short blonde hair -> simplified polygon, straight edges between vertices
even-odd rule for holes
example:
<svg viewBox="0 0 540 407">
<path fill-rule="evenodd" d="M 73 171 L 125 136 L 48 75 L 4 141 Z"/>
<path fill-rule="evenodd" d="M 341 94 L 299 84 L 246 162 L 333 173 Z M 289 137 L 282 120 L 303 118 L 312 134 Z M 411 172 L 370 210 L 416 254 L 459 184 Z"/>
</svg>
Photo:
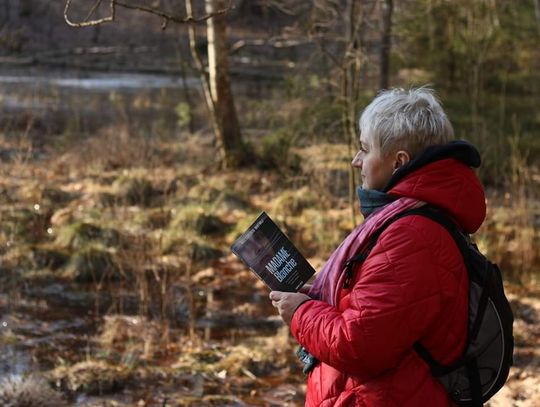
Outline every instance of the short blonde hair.
<svg viewBox="0 0 540 407">
<path fill-rule="evenodd" d="M 374 99 L 363 111 L 359 121 L 360 132 L 372 138 L 373 145 L 379 148 L 380 152 L 384 156 L 400 150 L 408 151 L 412 158 L 424 149 L 432 145 L 445 144 L 454 138 L 453 128 L 433 90 L 426 87 L 421 87 L 408 90 L 400 89 L 385 90 L 378 94 Z"/>
</svg>

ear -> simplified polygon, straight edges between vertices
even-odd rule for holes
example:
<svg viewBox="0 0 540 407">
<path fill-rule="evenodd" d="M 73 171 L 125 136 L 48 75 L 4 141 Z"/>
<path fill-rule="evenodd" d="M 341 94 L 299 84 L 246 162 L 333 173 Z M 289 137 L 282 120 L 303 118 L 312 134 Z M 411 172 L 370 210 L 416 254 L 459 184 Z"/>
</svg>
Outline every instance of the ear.
<svg viewBox="0 0 540 407">
<path fill-rule="evenodd" d="M 410 160 L 410 154 L 403 150 L 401 150 L 396 153 L 395 157 L 394 166 L 394 170 L 396 170 L 408 163 Z"/>
</svg>

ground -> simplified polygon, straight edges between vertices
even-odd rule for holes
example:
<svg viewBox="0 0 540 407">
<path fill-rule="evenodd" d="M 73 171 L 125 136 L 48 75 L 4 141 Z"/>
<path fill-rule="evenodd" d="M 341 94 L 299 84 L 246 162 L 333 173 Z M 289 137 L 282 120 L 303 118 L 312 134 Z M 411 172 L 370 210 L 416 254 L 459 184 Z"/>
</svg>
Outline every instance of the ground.
<svg viewBox="0 0 540 407">
<path fill-rule="evenodd" d="M 224 405 L 293 406 L 302 405 L 306 381 L 293 353 L 297 345 L 267 300 L 268 289 L 228 251 L 231 243 L 263 210 L 270 212 L 317 270 L 353 225 L 347 191 L 349 158 L 347 145 L 321 143 L 289 150 L 290 157 L 310 157 L 289 168 L 270 169 L 253 167 L 236 171 L 221 171 L 213 165 L 212 138 L 207 134 L 149 139 L 112 127 L 88 139 L 69 138 L 33 144 L 31 138 L 0 137 L 0 152 L 4 158 L 0 166 L 0 275 L 2 291 L 0 298 L 0 376 L 39 372 L 56 391 L 78 406 L 205 406 Z M 537 203 L 524 199 L 508 200 L 495 191 L 488 197 L 488 219 L 477 237 L 481 247 L 504 267 L 507 289 L 515 315 L 515 363 L 506 387 L 490 402 L 490 406 L 536 406 L 540 397 L 540 305 L 538 285 L 531 278 L 519 280 L 519 272 L 538 259 Z"/>
</svg>

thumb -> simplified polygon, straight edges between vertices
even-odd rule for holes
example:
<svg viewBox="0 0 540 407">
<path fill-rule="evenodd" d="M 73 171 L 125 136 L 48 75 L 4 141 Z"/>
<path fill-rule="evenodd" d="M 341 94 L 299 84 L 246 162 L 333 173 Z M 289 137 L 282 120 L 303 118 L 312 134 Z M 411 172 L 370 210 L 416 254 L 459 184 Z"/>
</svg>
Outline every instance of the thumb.
<svg viewBox="0 0 540 407">
<path fill-rule="evenodd" d="M 271 291 L 269 295 L 269 298 L 273 301 L 279 301 L 282 297 L 282 292 L 278 291 Z"/>
</svg>

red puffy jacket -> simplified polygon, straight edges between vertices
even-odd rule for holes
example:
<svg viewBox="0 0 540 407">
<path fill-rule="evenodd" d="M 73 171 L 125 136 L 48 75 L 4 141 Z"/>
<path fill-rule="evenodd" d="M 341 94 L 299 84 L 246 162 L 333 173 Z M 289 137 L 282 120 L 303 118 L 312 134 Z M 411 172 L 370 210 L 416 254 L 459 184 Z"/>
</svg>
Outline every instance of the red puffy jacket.
<svg viewBox="0 0 540 407">
<path fill-rule="evenodd" d="M 460 253 L 453 239 L 442 226 L 421 216 L 407 216 L 396 221 L 383 232 L 369 256 L 357 271 L 351 289 L 340 289 L 338 306 L 334 307 L 322 301 L 311 300 L 304 303 L 295 311 L 291 324 L 291 331 L 300 344 L 321 361 L 309 375 L 305 406 L 447 406 L 452 404 L 444 389 L 431 375 L 428 367 L 411 347 L 418 339 L 440 363 L 449 364 L 461 355 L 466 341 L 468 308 L 468 283 L 467 272 Z M 484 191 L 472 169 L 457 160 L 450 158 L 427 164 L 403 178 L 388 192 L 396 196 L 413 198 L 433 204 L 445 210 L 467 233 L 473 233 L 481 226 L 486 212 Z"/>
</svg>

